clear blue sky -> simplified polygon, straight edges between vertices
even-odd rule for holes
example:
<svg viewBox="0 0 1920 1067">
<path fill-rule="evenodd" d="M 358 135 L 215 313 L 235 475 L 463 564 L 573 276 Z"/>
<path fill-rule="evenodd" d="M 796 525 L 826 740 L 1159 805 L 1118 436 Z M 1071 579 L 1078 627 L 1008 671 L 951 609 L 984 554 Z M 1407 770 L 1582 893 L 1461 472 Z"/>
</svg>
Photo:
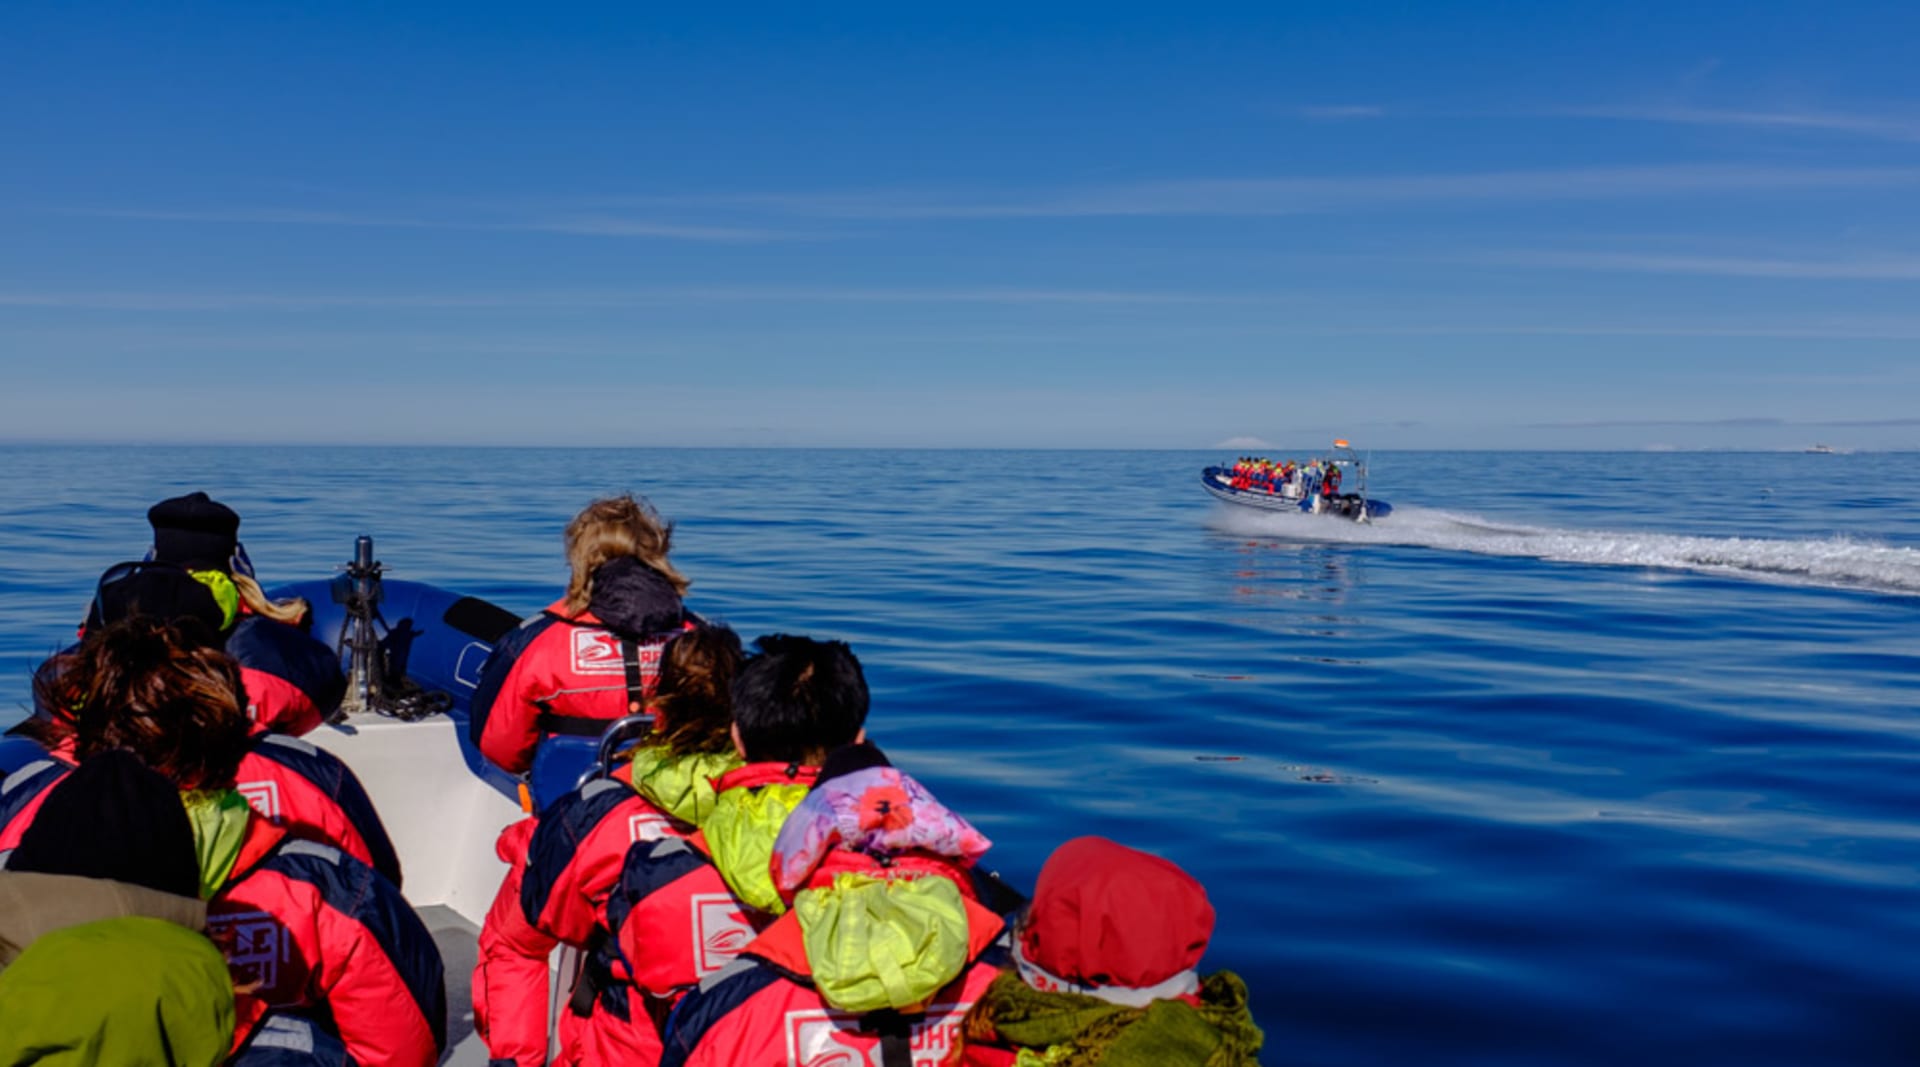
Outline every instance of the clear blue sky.
<svg viewBox="0 0 1920 1067">
<path fill-rule="evenodd" d="M 0 439 L 1209 447 L 1240 434 L 1309 445 L 1336 431 L 1375 447 L 1920 446 L 1920 4 L 1527 4 L 1523 3 L 952 7 L 615 5 L 61 4 L 16 1 L 0 6 Z"/>
</svg>

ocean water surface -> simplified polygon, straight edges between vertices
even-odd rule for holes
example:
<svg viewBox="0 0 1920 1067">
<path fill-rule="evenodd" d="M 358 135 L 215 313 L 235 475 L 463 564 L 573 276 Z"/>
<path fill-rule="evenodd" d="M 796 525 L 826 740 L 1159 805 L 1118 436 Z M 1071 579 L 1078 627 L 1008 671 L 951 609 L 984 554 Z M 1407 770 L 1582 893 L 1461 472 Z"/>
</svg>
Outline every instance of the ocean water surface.
<svg viewBox="0 0 1920 1067">
<path fill-rule="evenodd" d="M 1219 453 L 87 448 L 8 447 L 0 461 L 0 721 L 21 714 L 32 664 L 70 638 L 101 569 L 145 551 L 144 508 L 161 497 L 203 488 L 243 513 L 242 537 L 267 584 L 329 575 L 366 531 L 394 576 L 433 582 L 531 613 L 555 598 L 565 579 L 559 529 L 593 495 L 637 490 L 677 523 L 675 558 L 694 581 L 691 606 L 744 632 L 808 632 L 851 641 L 876 693 L 870 733 L 903 766 L 996 839 L 996 866 L 1027 886 L 1052 845 L 1079 833 L 1099 833 L 1170 856 L 1204 880 L 1220 913 L 1206 968 L 1234 968 L 1250 982 L 1270 1064 L 1913 1064 L 1920 1050 L 1920 455 L 1384 453 L 1374 457 L 1373 491 L 1398 509 L 1378 526 L 1235 510 L 1202 494 L 1197 471 Z"/>
</svg>

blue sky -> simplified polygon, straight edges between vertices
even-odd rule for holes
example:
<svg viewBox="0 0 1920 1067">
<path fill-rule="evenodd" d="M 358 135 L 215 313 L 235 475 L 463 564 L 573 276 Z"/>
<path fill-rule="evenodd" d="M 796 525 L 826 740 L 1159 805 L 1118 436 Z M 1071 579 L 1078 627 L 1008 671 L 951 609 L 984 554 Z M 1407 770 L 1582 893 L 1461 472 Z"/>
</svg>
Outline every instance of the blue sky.
<svg viewBox="0 0 1920 1067">
<path fill-rule="evenodd" d="M 1920 9 L 1911 4 L 1040 6 L 926 11 L 695 6 L 12 4 L 0 11 L 0 437 L 15 440 L 1204 447 L 1244 434 L 1294 446 L 1339 433 L 1375 447 L 1920 447 Z"/>
</svg>

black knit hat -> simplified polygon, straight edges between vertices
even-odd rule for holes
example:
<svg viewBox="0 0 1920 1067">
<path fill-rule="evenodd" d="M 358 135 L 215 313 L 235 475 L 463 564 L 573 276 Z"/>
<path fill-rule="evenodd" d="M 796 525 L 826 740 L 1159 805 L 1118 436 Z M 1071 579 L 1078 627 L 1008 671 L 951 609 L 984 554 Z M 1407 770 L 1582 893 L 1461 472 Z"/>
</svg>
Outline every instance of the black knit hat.
<svg viewBox="0 0 1920 1067">
<path fill-rule="evenodd" d="M 154 559 L 194 569 L 226 569 L 237 547 L 237 530 L 241 520 L 236 512 L 198 491 L 187 495 L 163 500 L 148 510 L 148 518 L 154 532 Z"/>
<path fill-rule="evenodd" d="M 86 760 L 53 787 L 8 860 L 7 869 L 115 880 L 195 899 L 200 885 L 194 833 L 176 787 L 128 751 L 114 749 Z"/>
</svg>

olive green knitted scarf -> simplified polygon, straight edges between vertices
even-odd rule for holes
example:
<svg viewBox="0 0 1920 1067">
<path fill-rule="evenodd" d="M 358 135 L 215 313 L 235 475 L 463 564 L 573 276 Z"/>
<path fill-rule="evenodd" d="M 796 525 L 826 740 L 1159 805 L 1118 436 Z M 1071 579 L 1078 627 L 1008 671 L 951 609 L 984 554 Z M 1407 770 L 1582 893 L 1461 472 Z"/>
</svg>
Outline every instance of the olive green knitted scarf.
<svg viewBox="0 0 1920 1067">
<path fill-rule="evenodd" d="M 970 1010 L 965 1023 L 966 1040 L 1019 1046 L 1021 1065 L 1036 1064 L 1057 1067 L 1254 1067 L 1264 1038 L 1248 1011 L 1246 986 L 1236 974 L 1222 971 L 1203 980 L 1198 1008 L 1179 1000 L 1158 1000 L 1143 1008 L 1129 1008 L 1086 995 L 1035 991 L 1012 972 L 1000 975 Z"/>
</svg>

